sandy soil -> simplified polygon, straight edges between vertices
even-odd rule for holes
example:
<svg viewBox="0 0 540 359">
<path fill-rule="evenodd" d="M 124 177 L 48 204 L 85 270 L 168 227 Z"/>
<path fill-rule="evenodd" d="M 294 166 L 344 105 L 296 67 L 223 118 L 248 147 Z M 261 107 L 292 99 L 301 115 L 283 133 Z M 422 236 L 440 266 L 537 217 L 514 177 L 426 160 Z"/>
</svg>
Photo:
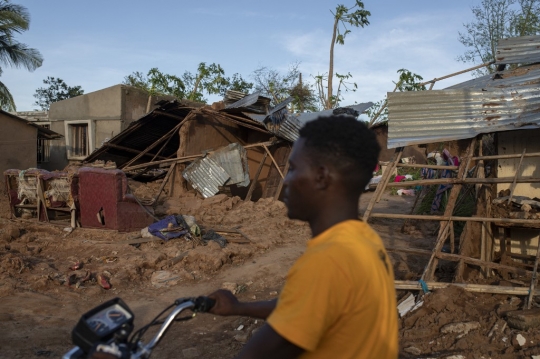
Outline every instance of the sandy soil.
<svg viewBox="0 0 540 359">
<path fill-rule="evenodd" d="M 175 213 L 193 215 L 199 223 L 210 228 L 239 228 L 251 240 L 249 244 L 229 244 L 223 249 L 216 243 L 196 246 L 182 239 L 165 242 L 155 241 L 133 246 L 124 242 L 136 237 L 137 233 L 120 234 L 113 231 L 78 229 L 69 234 L 61 227 L 28 221 L 11 221 L 5 195 L 0 201 L 0 358 L 59 357 L 71 347 L 70 331 L 83 313 L 108 299 L 119 296 L 125 300 L 136 314 L 136 326 L 142 326 L 176 298 L 207 294 L 225 285 L 235 287 L 243 300 L 269 299 L 277 296 L 290 266 L 302 253 L 310 234 L 306 224 L 286 219 L 284 204 L 266 199 L 254 203 L 221 196 L 203 200 L 192 194 L 175 200 L 165 198 L 155 210 L 158 216 Z M 523 307 L 523 297 L 468 293 L 454 286 L 425 295 L 423 306 L 400 320 L 400 358 L 446 358 L 461 354 L 463 358 L 527 358 L 540 352 L 540 333 L 537 329 L 521 332 L 507 327 L 491 332 L 494 325 L 504 319 L 507 311 Z M 191 321 L 175 324 L 154 354 L 155 358 L 231 358 L 263 322 L 241 317 L 222 318 L 207 314 L 198 316 Z M 402 234 L 402 221 L 376 219 L 372 223 L 387 245 L 432 249 L 434 226 L 413 224 Z M 415 280 L 421 275 L 428 258 L 391 252 L 396 278 Z M 414 198 L 385 195 L 376 210 L 407 214 Z M 130 183 L 134 191 L 141 198 L 151 198 L 160 183 L 145 185 Z M 474 321 L 467 333 L 458 330 L 448 332 L 448 324 Z M 107 279 L 112 287 L 106 291 L 98 282 L 100 276 Z M 365 209 L 372 193 L 368 193 L 361 198 L 360 209 Z M 171 259 L 184 256 L 182 260 L 174 264 Z M 519 345 L 518 334 L 527 339 Z M 69 269 L 80 262 L 79 270 Z M 399 299 L 408 293 L 398 292 Z"/>
</svg>

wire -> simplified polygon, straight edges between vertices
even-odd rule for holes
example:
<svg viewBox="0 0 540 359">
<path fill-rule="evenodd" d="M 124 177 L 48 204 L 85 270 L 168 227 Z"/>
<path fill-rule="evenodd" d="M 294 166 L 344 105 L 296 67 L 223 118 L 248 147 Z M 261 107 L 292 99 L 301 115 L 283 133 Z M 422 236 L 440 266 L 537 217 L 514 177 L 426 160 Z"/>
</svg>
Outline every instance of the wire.
<svg viewBox="0 0 540 359">
<path fill-rule="evenodd" d="M 159 323 L 158 319 L 166 312 L 176 305 L 173 303 L 160 312 L 150 323 L 142 327 L 134 333 L 129 341 L 130 347 L 131 347 L 133 343 L 137 343 L 142 337 L 149 328 L 154 325 Z"/>
</svg>

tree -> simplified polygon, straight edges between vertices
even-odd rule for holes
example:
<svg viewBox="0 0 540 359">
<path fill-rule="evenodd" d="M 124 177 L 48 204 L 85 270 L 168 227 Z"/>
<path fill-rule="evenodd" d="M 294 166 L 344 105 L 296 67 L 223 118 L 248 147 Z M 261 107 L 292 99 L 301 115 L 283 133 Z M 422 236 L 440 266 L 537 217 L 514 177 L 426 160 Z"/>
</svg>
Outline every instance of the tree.
<svg viewBox="0 0 540 359">
<path fill-rule="evenodd" d="M 205 94 L 212 95 L 220 94 L 223 95 L 229 89 L 245 92 L 252 88 L 254 85 L 246 81 L 238 74 L 234 74 L 232 78 L 225 77 L 225 72 L 219 64 L 213 63 L 209 65 L 201 61 L 195 74 L 187 71 L 180 77 L 173 75 L 163 73 L 156 68 L 152 68 L 146 76 L 139 72 L 135 72 L 125 77 L 123 83 L 132 86 L 145 90 L 150 95 L 168 95 L 173 96 L 179 99 L 184 99 L 201 102 L 206 102 Z"/>
<path fill-rule="evenodd" d="M 398 82 L 394 82 L 395 86 L 393 92 L 400 91 L 400 92 L 409 91 L 421 91 L 426 90 L 426 86 L 421 84 L 423 77 L 417 74 L 413 73 L 406 69 L 401 69 L 396 72 L 399 74 Z M 370 108 L 366 112 L 366 114 L 370 120 L 369 122 L 370 126 L 376 123 L 386 122 L 388 119 L 387 97 L 377 102 Z"/>
<path fill-rule="evenodd" d="M 14 39 L 14 34 L 19 34 L 29 29 L 30 17 L 26 8 L 20 5 L 12 4 L 5 0 L 0 0 L 0 65 L 18 68 L 23 67 L 30 71 L 33 71 L 42 65 L 43 59 L 38 50 L 30 48 Z M 0 107 L 5 110 L 10 111 L 15 111 L 16 107 L 12 96 L 6 85 L 0 81 Z M 4 70 L 0 67 L 0 76 Z"/>
<path fill-rule="evenodd" d="M 302 75 L 298 69 L 299 63 L 291 63 L 287 72 L 283 74 L 277 70 L 264 66 L 258 68 L 252 74 L 255 90 L 260 92 L 271 99 L 271 106 L 274 106 L 286 100 L 287 98 L 292 97 L 293 99 L 290 106 L 292 112 L 296 111 L 300 112 L 309 111 L 318 111 L 317 97 L 315 95 L 311 85 L 302 81 Z"/>
<path fill-rule="evenodd" d="M 68 86 L 61 78 L 48 77 L 42 82 L 49 87 L 38 88 L 34 96 L 37 100 L 34 104 L 38 106 L 43 110 L 49 110 L 50 104 L 59 101 L 85 94 L 80 85 L 72 87 Z"/>
<path fill-rule="evenodd" d="M 137 71 L 125 77 L 123 83 L 130 86 L 136 87 L 145 91 L 151 96 L 162 95 L 169 95 L 174 96 L 180 99 L 185 98 L 185 86 L 182 80 L 176 76 L 162 73 L 158 68 L 151 68 L 146 76 L 142 73 Z"/>
<path fill-rule="evenodd" d="M 464 25 L 466 32 L 459 32 L 458 40 L 467 48 L 464 54 L 458 57 L 458 60 L 465 62 L 475 62 L 488 63 L 495 59 L 497 43 L 502 38 L 531 35 L 535 35 L 540 33 L 540 0 L 482 0 L 481 5 L 471 7 L 475 20 Z M 475 71 L 474 75 L 479 76 L 491 73 L 496 70 L 496 66 L 492 65 Z"/>
<path fill-rule="evenodd" d="M 362 1 L 356 0 L 354 5 L 349 8 L 343 5 L 337 5 L 335 12 L 330 11 L 334 17 L 334 21 L 332 37 L 330 48 L 329 70 L 327 75 L 320 75 L 316 79 L 320 84 L 319 93 L 325 87 L 322 83 L 326 80 L 327 84 L 326 89 L 326 96 L 322 96 L 325 101 L 325 109 L 331 109 L 338 105 L 340 93 L 334 95 L 333 88 L 334 64 L 334 44 L 344 45 L 346 35 L 352 31 L 347 26 L 358 27 L 362 27 L 369 25 L 368 17 L 372 14 L 364 9 L 364 5 Z M 341 85 L 346 84 L 346 81 L 352 77 L 350 73 L 343 75 L 335 74 L 340 80 L 340 84 L 339 89 Z"/>
</svg>

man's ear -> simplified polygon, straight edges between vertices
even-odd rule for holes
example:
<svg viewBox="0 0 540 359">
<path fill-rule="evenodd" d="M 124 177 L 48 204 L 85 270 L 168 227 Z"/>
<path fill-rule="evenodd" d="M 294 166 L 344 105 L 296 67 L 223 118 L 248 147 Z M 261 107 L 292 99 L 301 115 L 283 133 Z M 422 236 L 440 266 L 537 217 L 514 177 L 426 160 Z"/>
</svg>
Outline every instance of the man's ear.
<svg viewBox="0 0 540 359">
<path fill-rule="evenodd" d="M 316 168 L 315 175 L 315 188 L 319 190 L 323 190 L 328 188 L 333 179 L 332 173 L 327 165 L 320 165 Z"/>
</svg>

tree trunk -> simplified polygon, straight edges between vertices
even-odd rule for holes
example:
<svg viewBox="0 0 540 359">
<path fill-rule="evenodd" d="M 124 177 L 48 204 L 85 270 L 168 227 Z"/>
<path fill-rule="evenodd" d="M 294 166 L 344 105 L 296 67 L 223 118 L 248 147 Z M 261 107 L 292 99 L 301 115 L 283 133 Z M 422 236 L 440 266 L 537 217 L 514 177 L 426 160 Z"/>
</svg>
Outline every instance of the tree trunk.
<svg viewBox="0 0 540 359">
<path fill-rule="evenodd" d="M 329 69 L 328 76 L 328 92 L 326 107 L 325 109 L 330 109 L 334 106 L 332 104 L 333 88 L 332 84 L 333 78 L 333 73 L 334 63 L 333 65 L 334 57 L 334 47 L 336 39 L 337 28 L 338 26 L 339 20 L 336 16 L 333 30 L 333 34 L 330 49 Z"/>
</svg>

